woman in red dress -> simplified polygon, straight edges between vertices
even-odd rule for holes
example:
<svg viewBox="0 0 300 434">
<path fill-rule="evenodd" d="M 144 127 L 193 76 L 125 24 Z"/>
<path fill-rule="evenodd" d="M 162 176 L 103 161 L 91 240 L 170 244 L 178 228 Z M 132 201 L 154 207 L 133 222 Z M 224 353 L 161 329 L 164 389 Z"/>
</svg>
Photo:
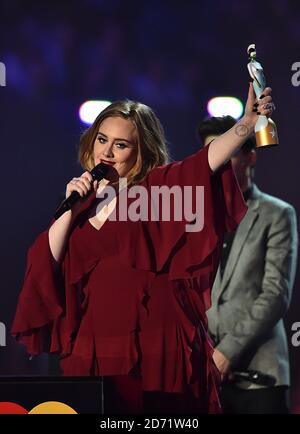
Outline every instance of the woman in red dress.
<svg viewBox="0 0 300 434">
<path fill-rule="evenodd" d="M 39 235 L 29 251 L 24 285 L 20 295 L 12 332 L 18 340 L 26 345 L 28 353 L 36 355 L 44 351 L 59 354 L 63 375 L 104 376 L 106 411 L 130 413 L 144 412 L 195 413 L 215 413 L 220 411 L 218 396 L 219 374 L 212 360 L 213 349 L 207 334 L 206 310 L 210 307 L 210 291 L 218 264 L 220 248 L 224 232 L 233 230 L 243 217 L 246 209 L 229 160 L 253 131 L 257 114 L 251 109 L 256 101 L 251 84 L 244 116 L 233 128 L 193 155 L 180 162 L 167 164 L 167 151 L 162 127 L 151 109 L 143 104 L 127 101 L 114 103 L 104 110 L 81 138 L 79 157 L 82 165 L 86 170 L 81 176 L 70 181 L 66 189 L 66 197 L 76 190 L 83 198 L 91 190 L 91 194 L 51 224 L 48 230 Z M 187 186 L 195 188 L 201 186 L 203 195 L 201 211 L 197 205 L 200 190 L 193 191 L 189 201 L 197 211 L 192 220 L 186 217 L 185 201 L 178 207 L 178 197 L 172 204 L 184 212 L 184 217 L 175 219 L 175 211 L 170 210 L 170 218 L 152 218 L 153 200 L 151 195 L 155 188 L 171 189 L 176 186 L 183 193 Z M 100 162 L 111 166 L 108 175 L 101 182 L 93 181 L 89 171 Z M 258 103 L 258 111 L 269 116 L 272 112 L 271 89 L 267 88 Z M 142 212 L 135 202 L 137 191 L 140 196 L 145 193 L 143 204 L 148 206 Z M 104 194 L 110 191 L 117 192 L 111 200 L 106 200 Z M 202 223 L 196 230 L 186 230 L 200 219 Z M 126 178 L 127 186 L 121 188 L 120 178 Z"/>
</svg>

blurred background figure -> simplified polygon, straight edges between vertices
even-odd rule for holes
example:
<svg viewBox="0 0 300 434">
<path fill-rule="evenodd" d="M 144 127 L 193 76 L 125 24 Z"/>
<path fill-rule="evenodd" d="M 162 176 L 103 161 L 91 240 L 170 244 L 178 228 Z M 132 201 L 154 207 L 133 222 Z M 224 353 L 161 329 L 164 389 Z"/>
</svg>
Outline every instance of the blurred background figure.
<svg viewBox="0 0 300 434">
<path fill-rule="evenodd" d="M 288 413 L 287 393 L 290 382 L 289 362 L 287 340 L 283 320 L 290 301 L 296 269 L 298 237 L 295 210 L 291 205 L 277 198 L 260 191 L 254 182 L 254 169 L 257 157 L 255 149 L 255 136 L 245 142 L 243 146 L 231 160 L 238 181 L 248 207 L 247 213 L 235 233 L 225 234 L 220 263 L 212 293 L 212 305 L 208 312 L 209 330 L 215 344 L 214 360 L 223 378 L 221 398 L 224 413 Z M 232 127 L 236 121 L 230 116 L 206 118 L 198 125 L 198 134 L 204 146 L 212 140 Z M 234 372 L 256 370 L 275 377 L 276 381 L 274 386 L 261 385 L 246 381 L 236 381 Z"/>
</svg>

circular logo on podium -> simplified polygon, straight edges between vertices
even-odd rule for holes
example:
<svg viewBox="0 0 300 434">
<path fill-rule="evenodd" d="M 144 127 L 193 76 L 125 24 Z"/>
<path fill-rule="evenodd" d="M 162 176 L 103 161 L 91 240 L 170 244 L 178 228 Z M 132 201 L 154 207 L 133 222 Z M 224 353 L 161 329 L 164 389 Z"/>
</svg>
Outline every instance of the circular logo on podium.
<svg viewBox="0 0 300 434">
<path fill-rule="evenodd" d="M 56 401 L 48 401 L 50 402 L 45 402 L 38 405 L 28 412 L 28 414 L 77 414 L 77 412 L 72 408 L 66 404 Z"/>
<path fill-rule="evenodd" d="M 11 402 L 0 402 L 0 414 L 27 414 L 28 412 L 25 408 L 18 404 Z"/>
</svg>

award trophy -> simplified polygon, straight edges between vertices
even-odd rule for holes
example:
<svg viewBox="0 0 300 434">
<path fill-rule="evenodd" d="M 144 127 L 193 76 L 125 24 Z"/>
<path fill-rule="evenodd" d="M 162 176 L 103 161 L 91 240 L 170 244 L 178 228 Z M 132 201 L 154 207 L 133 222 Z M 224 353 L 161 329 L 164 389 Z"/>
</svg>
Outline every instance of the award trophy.
<svg viewBox="0 0 300 434">
<path fill-rule="evenodd" d="M 276 126 L 273 120 L 263 115 L 259 115 L 255 126 L 256 146 L 258 147 L 273 146 L 279 144 L 278 136 Z M 251 44 L 247 49 L 247 52 L 249 56 L 249 62 L 247 66 L 250 75 L 253 80 L 253 85 L 256 96 L 258 98 L 261 96 L 266 86 L 266 81 L 261 64 L 256 60 L 256 51 L 255 44 Z"/>
</svg>

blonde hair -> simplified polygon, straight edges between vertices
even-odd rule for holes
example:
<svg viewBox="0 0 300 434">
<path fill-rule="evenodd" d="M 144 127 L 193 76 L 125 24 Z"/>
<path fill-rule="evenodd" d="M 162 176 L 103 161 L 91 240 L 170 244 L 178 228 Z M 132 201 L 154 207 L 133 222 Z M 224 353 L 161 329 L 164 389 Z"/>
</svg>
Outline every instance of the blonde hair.
<svg viewBox="0 0 300 434">
<path fill-rule="evenodd" d="M 125 100 L 115 102 L 110 105 L 101 112 L 93 123 L 81 136 L 79 146 L 79 162 L 86 170 L 90 170 L 95 166 L 93 156 L 93 148 L 100 126 L 104 119 L 111 117 L 121 117 L 127 120 L 131 120 L 136 127 L 137 135 L 137 155 L 136 162 L 130 171 L 127 176 L 127 182 L 129 186 L 141 182 L 154 167 L 166 164 L 169 160 L 169 156 L 164 133 L 163 127 L 151 108 L 146 105 L 133 101 Z"/>
</svg>

